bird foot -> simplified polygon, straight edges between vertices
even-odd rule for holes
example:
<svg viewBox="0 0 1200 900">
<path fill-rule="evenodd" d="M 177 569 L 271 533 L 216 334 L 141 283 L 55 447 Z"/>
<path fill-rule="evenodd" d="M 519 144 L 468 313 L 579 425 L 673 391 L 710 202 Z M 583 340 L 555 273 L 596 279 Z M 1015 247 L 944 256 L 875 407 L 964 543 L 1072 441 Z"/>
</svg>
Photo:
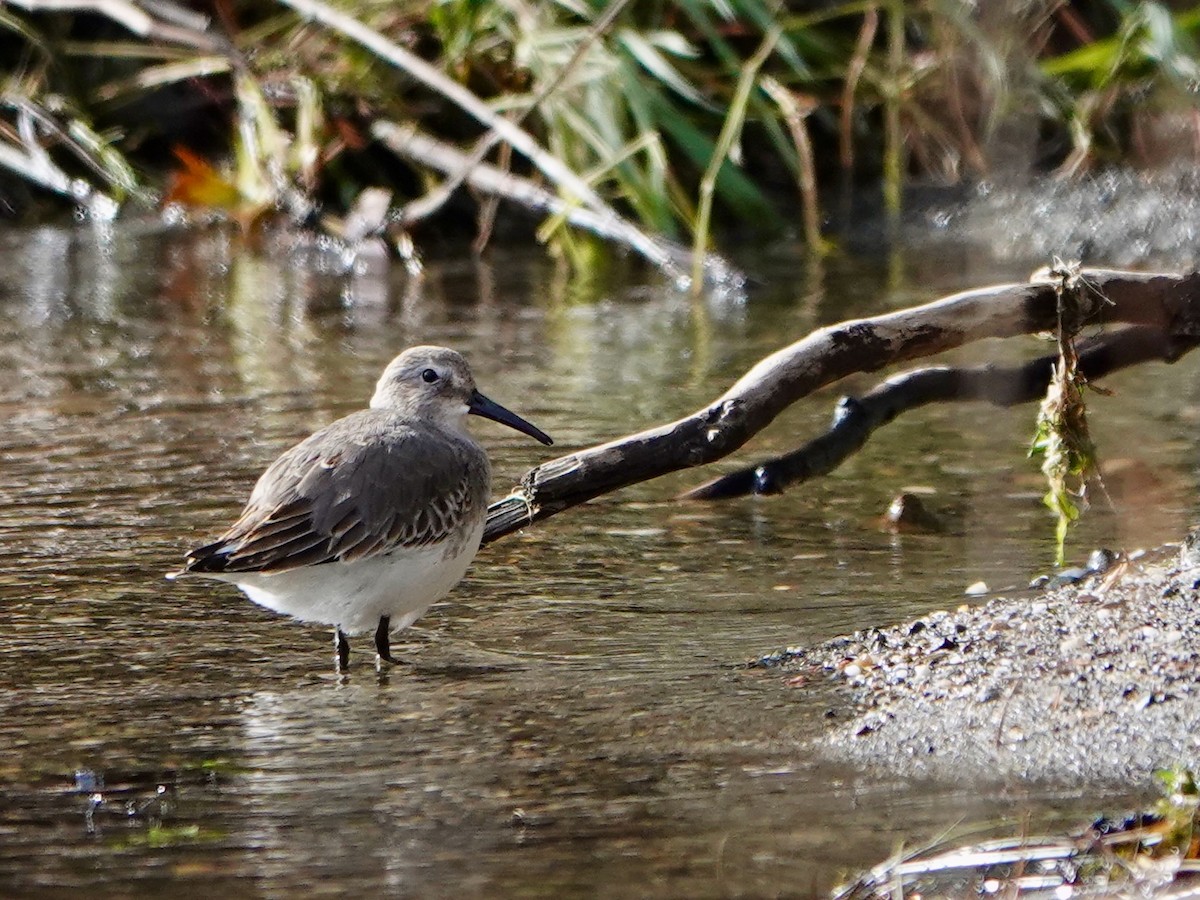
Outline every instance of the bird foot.
<svg viewBox="0 0 1200 900">
<path fill-rule="evenodd" d="M 349 664 L 350 649 L 349 642 L 346 636 L 339 627 L 335 627 L 334 637 L 335 655 L 335 668 L 338 674 L 348 670 Z"/>
<path fill-rule="evenodd" d="M 375 644 L 379 660 L 396 665 L 412 665 L 410 661 L 392 655 L 390 649 L 390 616 L 381 616 L 375 635 Z"/>
</svg>

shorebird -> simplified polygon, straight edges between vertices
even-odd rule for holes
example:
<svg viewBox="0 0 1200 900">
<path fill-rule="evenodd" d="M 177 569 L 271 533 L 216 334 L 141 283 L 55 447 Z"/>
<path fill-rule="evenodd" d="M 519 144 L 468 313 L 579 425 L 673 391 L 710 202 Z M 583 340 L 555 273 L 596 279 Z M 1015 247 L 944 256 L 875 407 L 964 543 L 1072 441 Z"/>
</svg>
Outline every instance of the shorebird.
<svg viewBox="0 0 1200 900">
<path fill-rule="evenodd" d="M 255 603 L 302 620 L 333 625 L 338 668 L 349 666 L 349 637 L 372 629 L 379 658 L 396 663 L 390 651 L 390 632 L 410 625 L 461 579 L 481 544 L 492 476 L 486 453 L 465 428 L 468 413 L 506 424 L 549 446 L 551 437 L 479 392 L 465 358 L 451 349 L 422 345 L 402 352 L 383 371 L 368 408 L 335 421 L 283 453 L 261 474 L 240 517 L 218 539 L 187 554 L 184 569 L 170 577 L 196 575 L 234 583 Z"/>
</svg>

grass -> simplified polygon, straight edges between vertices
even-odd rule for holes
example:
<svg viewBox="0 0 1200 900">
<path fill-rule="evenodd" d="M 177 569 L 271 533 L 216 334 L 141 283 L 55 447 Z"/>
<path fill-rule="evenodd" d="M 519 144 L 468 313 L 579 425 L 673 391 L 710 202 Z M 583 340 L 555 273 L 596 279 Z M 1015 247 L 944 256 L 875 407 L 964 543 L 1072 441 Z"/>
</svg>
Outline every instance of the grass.
<svg viewBox="0 0 1200 900">
<path fill-rule="evenodd" d="M 318 230 L 323 217 L 342 217 L 368 187 L 390 190 L 394 205 L 380 229 L 394 236 L 431 217 L 460 222 L 467 167 L 412 149 L 400 157 L 370 136 L 378 123 L 395 123 L 476 164 L 487 164 L 518 187 L 551 192 L 556 202 L 524 202 L 544 221 L 538 236 L 579 263 L 589 257 L 585 232 L 612 235 L 587 223 L 621 221 L 631 247 L 664 268 L 687 243 L 700 251 L 734 234 L 747 237 L 796 230 L 820 252 L 817 183 L 844 176 L 877 188 L 887 210 L 898 213 L 909 180 L 984 178 L 1001 163 L 993 136 L 1014 116 L 1032 117 L 1040 139 L 1034 162 L 1076 175 L 1099 161 L 1136 163 L 1157 153 L 1151 139 L 1160 123 L 1194 120 L 1200 10 L 1175 11 L 1154 1 L 1032 4 L 1022 16 L 991 17 L 961 0 L 849 0 L 802 13 L 765 0 L 664 0 L 660 2 L 417 0 L 400 4 L 373 0 L 219 0 L 210 19 L 182 7 L 113 2 L 58 11 L 46 0 L 14 0 L 0 9 L 0 214 L 31 221 L 78 209 L 98 219 L 172 202 L 217 213 L 248 229 L 275 222 Z M 496 207 L 480 203 L 475 228 L 488 235 Z M 520 190 L 505 194 L 507 204 L 522 204 Z M 1173 151 L 1194 152 L 1194 136 Z M 702 262 L 684 258 L 683 275 Z"/>
</svg>

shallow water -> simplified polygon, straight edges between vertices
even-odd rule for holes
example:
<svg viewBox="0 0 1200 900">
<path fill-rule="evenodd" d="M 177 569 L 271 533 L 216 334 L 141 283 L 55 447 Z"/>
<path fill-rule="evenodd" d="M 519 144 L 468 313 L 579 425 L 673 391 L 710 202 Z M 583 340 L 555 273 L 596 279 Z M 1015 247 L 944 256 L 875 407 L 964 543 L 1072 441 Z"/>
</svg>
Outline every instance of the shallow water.
<svg viewBox="0 0 1200 900">
<path fill-rule="evenodd" d="M 400 348 L 424 341 L 454 345 L 470 357 L 483 390 L 555 435 L 553 451 L 487 422 L 475 427 L 495 459 L 497 494 L 535 462 L 685 414 L 720 392 L 761 355 L 823 323 L 918 302 L 971 285 L 1020 278 L 1034 263 L 1000 267 L 979 250 L 944 245 L 874 261 L 848 253 L 815 270 L 783 248 L 742 259 L 760 281 L 747 295 L 698 304 L 620 266 L 585 284 L 570 281 L 539 253 L 433 260 L 421 281 L 395 270 L 347 276 L 320 254 L 245 247 L 218 233 L 46 231 L 0 234 L 0 403 L 4 468 L 0 505 L 0 896 L 166 892 L 181 896 L 800 896 L 824 894 L 842 876 L 955 825 L 1006 817 L 1025 823 L 1080 822 L 1127 799 L 1125 788 L 913 784 L 832 764 L 805 748 L 829 708 L 828 687 L 789 688 L 779 675 L 740 664 L 770 651 L 959 604 L 968 583 L 1018 587 L 1053 558 L 1036 465 L 1023 458 L 1033 412 L 967 405 L 910 413 L 829 478 L 781 496 L 714 505 L 678 504 L 670 498 L 712 473 L 683 473 L 603 498 L 485 548 L 463 584 L 397 643 L 416 668 L 376 674 L 362 637 L 350 675 L 334 675 L 329 634 L 258 609 L 224 584 L 162 580 L 186 550 L 230 521 L 262 467 L 299 436 L 363 404 L 381 368 Z M 1095 508 L 1071 542 L 1077 560 L 1097 544 L 1128 549 L 1177 538 L 1196 513 L 1195 435 L 1200 405 L 1199 357 L 1113 377 L 1114 397 L 1095 397 L 1091 415 L 1118 513 Z M 916 486 L 950 525 L 946 535 L 890 535 L 877 521 L 894 493 Z M 839 390 L 827 390 L 789 412 L 741 456 L 787 447 L 824 426 Z M 972 347 L 952 359 L 1016 359 L 1031 343 Z M 862 390 L 875 380 L 865 375 L 840 390 Z"/>
</svg>

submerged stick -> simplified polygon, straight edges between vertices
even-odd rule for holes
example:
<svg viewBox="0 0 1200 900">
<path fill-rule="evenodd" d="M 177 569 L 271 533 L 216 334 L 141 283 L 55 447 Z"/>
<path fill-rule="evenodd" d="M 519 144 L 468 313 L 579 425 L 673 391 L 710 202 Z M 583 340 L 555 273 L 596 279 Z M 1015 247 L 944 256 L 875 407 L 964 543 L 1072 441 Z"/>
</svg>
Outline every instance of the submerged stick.
<svg viewBox="0 0 1200 900">
<path fill-rule="evenodd" d="M 1052 329 L 1057 321 L 1055 284 L 1044 280 L 982 288 L 960 293 L 917 307 L 825 327 L 760 361 L 718 399 L 682 419 L 555 459 L 529 470 L 513 493 L 491 505 L 483 541 L 490 541 L 606 493 L 668 473 L 713 462 L 737 450 L 792 403 L 848 375 L 930 355 L 988 337 L 1007 337 Z M 1181 276 L 1106 270 L 1084 270 L 1081 274 L 1096 300 L 1088 322 L 1138 324 L 1154 327 L 1168 338 L 1186 341 L 1200 338 L 1200 272 Z"/>
<path fill-rule="evenodd" d="M 838 402 L 830 429 L 791 453 L 728 473 L 682 494 L 681 499 L 714 500 L 757 494 L 773 494 L 831 472 L 864 446 L 874 432 L 906 412 L 935 402 L 980 401 L 1004 408 L 1040 399 L 1045 393 L 1057 355 L 1046 355 L 1017 366 L 935 367 L 917 369 L 891 377 L 860 397 L 844 397 Z M 1091 381 L 1118 370 L 1153 360 L 1172 362 L 1195 347 L 1195 341 L 1168 340 L 1156 327 L 1132 326 L 1094 340 L 1080 350 L 1080 371 Z"/>
</svg>

